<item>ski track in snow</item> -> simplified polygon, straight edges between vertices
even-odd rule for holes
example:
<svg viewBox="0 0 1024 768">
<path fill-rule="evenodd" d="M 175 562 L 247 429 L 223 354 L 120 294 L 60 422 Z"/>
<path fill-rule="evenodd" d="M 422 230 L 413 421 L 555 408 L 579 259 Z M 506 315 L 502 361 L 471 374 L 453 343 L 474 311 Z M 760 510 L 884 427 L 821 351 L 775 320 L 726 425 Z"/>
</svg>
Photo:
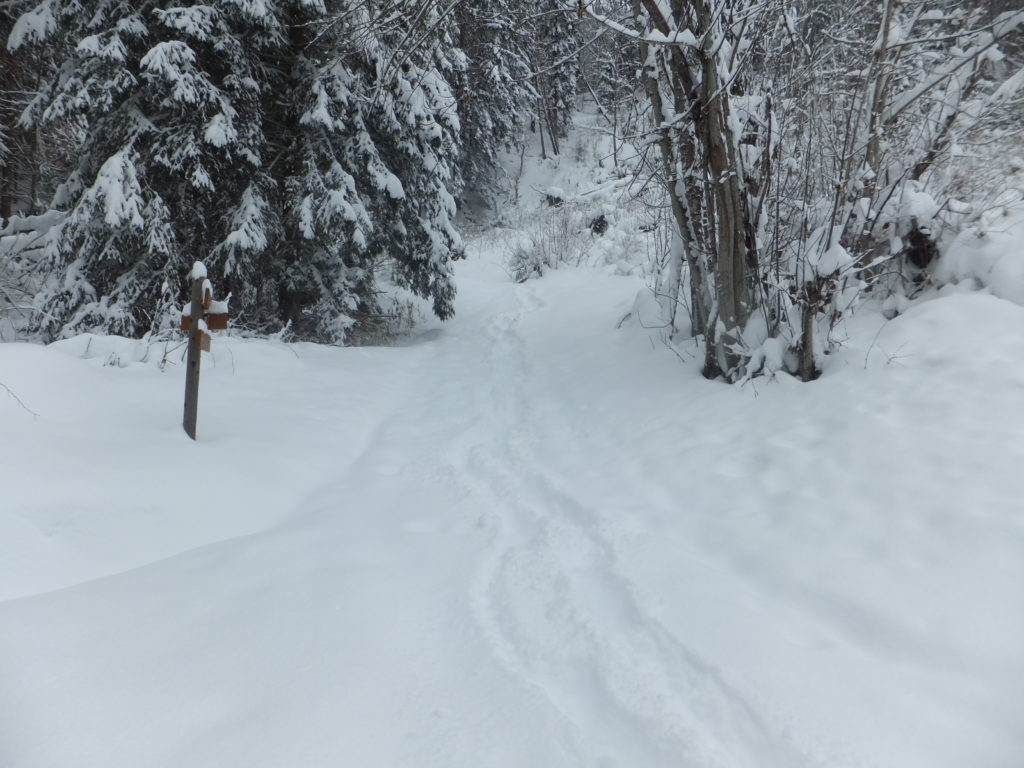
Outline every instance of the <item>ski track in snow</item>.
<svg viewBox="0 0 1024 768">
<path fill-rule="evenodd" d="M 613 546 L 599 535 L 600 521 L 558 487 L 531 450 L 545 429 L 531 418 L 529 377 L 532 364 L 517 326 L 522 316 L 545 306 L 529 283 L 516 287 L 521 306 L 494 319 L 486 330 L 492 374 L 490 398 L 491 434 L 502 437 L 489 446 L 476 446 L 465 459 L 464 477 L 475 478 L 474 487 L 491 511 L 493 543 L 474 584 L 474 604 L 478 619 L 501 661 L 517 675 L 542 690 L 558 711 L 575 725 L 574 732 L 598 749 L 597 765 L 693 766 L 793 766 L 810 764 L 786 739 L 773 732 L 742 695 L 637 604 L 633 586 L 616 570 Z"/>
<path fill-rule="evenodd" d="M 964 496 L 922 512 L 909 482 L 858 495 L 830 510 L 827 495 L 842 487 L 852 462 L 842 441 L 852 420 L 889 436 L 883 450 L 857 460 L 879 470 L 898 455 L 912 473 L 942 463 L 943 451 L 887 424 L 886 381 L 850 383 L 878 402 L 836 414 L 824 381 L 775 422 L 769 409 L 742 393 L 695 379 L 678 388 L 679 363 L 670 355 L 637 356 L 638 335 L 607 336 L 620 302 L 638 285 L 584 272 L 553 274 L 539 283 L 511 284 L 498 265 L 470 248 L 456 320 L 387 351 L 305 349 L 299 368 L 204 381 L 208 419 L 191 456 L 243 456 L 201 487 L 220 501 L 206 516 L 163 519 L 138 552 L 104 559 L 110 543 L 0 605 L 0 691 L 0 743 L 2 768 L 281 766 L 624 768 L 948 768 L 964 761 L 944 748 L 994 743 L 987 768 L 1013 768 L 1014 711 L 986 688 L 1014 689 L 1013 618 L 982 606 L 976 614 L 996 641 L 977 645 L 966 629 L 949 639 L 933 629 L 946 613 L 900 614 L 926 584 L 955 591 L 963 609 L 974 596 L 965 572 L 1012 600 L 1014 529 L 997 496 L 987 511 L 954 514 L 985 487 L 986 466 L 951 467 Z M 975 435 L 969 408 L 950 417 L 961 440 L 1012 444 L 1013 431 Z M 1003 568 L 983 572 L 971 556 L 941 563 L 961 534 Z M 112 505 L 111 542 L 136 511 L 125 490 Z M 930 389 L 909 401 L 927 417 L 945 402 Z M 653 397 L 675 420 L 630 405 L 633 397 Z M 252 414 L 273 415 L 268 398 L 283 412 L 270 428 L 251 424 Z M 45 535 L 57 542 L 72 523 L 66 510 Z M 714 419 L 703 418 L 701 398 L 718 398 Z M 857 520 L 884 508 L 884 528 Z M 1007 548 L 990 549 L 1001 524 Z M 178 446 L 158 430 L 146 439 Z M 236 350 L 265 356 L 270 347 Z M 984 656 L 995 648 L 1004 666 Z"/>
</svg>

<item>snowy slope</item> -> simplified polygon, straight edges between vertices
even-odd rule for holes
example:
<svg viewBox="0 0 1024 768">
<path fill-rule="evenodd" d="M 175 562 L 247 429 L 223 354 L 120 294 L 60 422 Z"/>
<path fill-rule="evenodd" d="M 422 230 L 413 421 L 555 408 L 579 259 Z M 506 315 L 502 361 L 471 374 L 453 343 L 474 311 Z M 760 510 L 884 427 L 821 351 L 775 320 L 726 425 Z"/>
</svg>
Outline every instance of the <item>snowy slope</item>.
<svg viewBox="0 0 1024 768">
<path fill-rule="evenodd" d="M 1024 309 L 986 294 L 954 294 L 917 304 L 891 324 L 867 313 L 849 327 L 850 340 L 821 381 L 803 386 L 783 377 L 735 388 L 707 382 L 632 317 L 623 322 L 643 282 L 604 270 L 566 268 L 515 286 L 492 251 L 473 247 L 458 268 L 458 316 L 397 348 L 352 350 L 218 338 L 203 370 L 198 443 L 179 430 L 183 365 L 160 369 L 133 341 L 84 337 L 49 347 L 0 345 L 0 378 L 38 417 L 0 391 L 0 765 L 9 768 L 272 766 L 702 767 L 1019 768 L 1024 762 L 1024 524 L 1019 477 L 1024 461 Z"/>
</svg>

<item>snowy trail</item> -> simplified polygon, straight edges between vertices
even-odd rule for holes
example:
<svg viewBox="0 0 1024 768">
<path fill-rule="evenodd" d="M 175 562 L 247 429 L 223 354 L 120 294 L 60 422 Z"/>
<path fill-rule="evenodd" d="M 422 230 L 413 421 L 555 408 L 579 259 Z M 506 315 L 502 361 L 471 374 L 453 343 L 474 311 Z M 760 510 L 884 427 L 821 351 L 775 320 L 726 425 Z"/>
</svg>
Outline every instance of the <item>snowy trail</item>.
<svg viewBox="0 0 1024 768">
<path fill-rule="evenodd" d="M 11 766 L 103 765 L 326 764 L 340 754 L 366 765 L 679 765 L 763 766 L 766 753 L 775 765 L 797 765 L 744 701 L 664 629 L 643 616 L 616 572 L 610 547 L 591 530 L 585 513 L 572 499 L 556 491 L 532 454 L 541 427 L 528 418 L 531 370 L 516 324 L 543 304 L 531 286 L 514 287 L 494 265 L 478 263 L 475 301 L 449 329 L 413 342 L 401 371 L 407 385 L 387 391 L 388 399 L 340 477 L 321 479 L 267 529 L 217 540 L 74 587 L 0 604 L 5 623 L 22 631 L 0 637 L 1 656 L 35 661 L 3 670 L 5 685 L 0 743 Z M 325 379 L 317 417 L 327 424 L 343 422 Z M 90 692 L 87 698 L 60 696 L 67 689 Z"/>
<path fill-rule="evenodd" d="M 545 426 L 531 418 L 531 405 L 541 393 L 529 385 L 535 376 L 519 328 L 522 318 L 545 307 L 530 284 L 519 287 L 520 307 L 493 320 L 487 330 L 494 380 L 491 433 L 503 438 L 491 448 L 479 447 L 469 456 L 467 473 L 493 513 L 494 541 L 475 583 L 475 602 L 479 620 L 507 668 L 541 690 L 587 742 L 594 757 L 587 764 L 662 766 L 686 764 L 708 766 L 807 765 L 790 745 L 769 729 L 747 701 L 722 681 L 719 674 L 637 605 L 631 585 L 617 572 L 612 544 L 598 534 L 599 521 L 570 496 L 557 488 L 535 454 L 536 444 L 547 439 Z"/>
<path fill-rule="evenodd" d="M 599 317 L 585 313 L 557 337 L 539 332 L 552 318 L 536 312 L 526 320 L 527 358 L 546 363 L 534 369 L 530 414 L 547 439 L 534 442 L 532 455 L 546 481 L 545 498 L 570 498 L 569 507 L 587 510 L 585 527 L 608 543 L 618 579 L 636 599 L 636 615 L 685 641 L 687 651 L 705 663 L 727 665 L 727 687 L 738 701 L 758 702 L 759 719 L 801 724 L 788 732 L 815 760 L 827 765 L 1016 766 L 1024 760 L 1024 717 L 1017 703 L 1024 672 L 1019 642 L 1024 635 L 1024 529 L 1012 479 L 1023 457 L 1015 423 L 1004 418 L 1024 406 L 1020 387 L 1000 374 L 1022 352 L 1024 341 L 1011 330 L 1022 314 L 1019 308 L 978 296 L 963 307 L 992 316 L 985 325 L 1006 328 L 989 352 L 972 349 L 973 359 L 947 347 L 957 336 L 955 313 L 942 317 L 940 302 L 922 307 L 924 333 L 893 330 L 893 345 L 922 358 L 926 374 L 840 377 L 797 392 L 772 384 L 757 392 L 724 394 L 700 381 L 686 382 L 674 393 L 663 385 L 674 377 L 631 349 L 595 338 Z M 554 306 L 572 305 L 584 286 L 571 274 L 554 276 L 544 290 Z M 974 361 L 937 379 L 927 370 L 956 359 Z M 616 419 L 633 401 L 648 403 L 640 420 Z M 761 748 L 761 763 L 789 764 L 791 749 L 776 757 Z M 951 454 L 951 438 L 975 449 L 962 460 Z M 572 360 L 572 374 L 549 364 L 561 356 Z M 860 477 L 875 478 L 874 485 L 858 485 Z"/>
<path fill-rule="evenodd" d="M 175 427 L 181 378 L 141 365 L 110 369 L 51 350 L 3 349 L 23 362 L 4 382 L 32 395 L 43 419 L 3 410 L 14 437 L 0 457 L 16 512 L 7 532 L 27 550 L 1 562 L 5 600 L 0 601 L 0 767 L 9 768 L 272 766 L 707 768 L 1019 768 L 1024 749 L 1017 695 L 1024 678 L 1019 642 L 1024 628 L 1024 527 L 1006 470 L 1024 457 L 1004 409 L 1024 406 L 1018 379 L 987 375 L 1024 348 L 1009 332 L 969 370 L 948 369 L 940 382 L 883 365 L 804 388 L 782 381 L 744 390 L 708 383 L 634 324 L 615 331 L 641 283 L 589 270 L 568 270 L 514 286 L 490 254 L 475 252 L 460 268 L 459 315 L 442 329 L 428 329 L 399 349 L 330 349 L 218 340 L 217 365 L 204 372 L 199 444 L 188 445 Z M 949 336 L 943 317 L 924 306 L 917 325 L 893 326 L 891 344 L 933 368 L 947 358 L 928 339 Z M 963 446 L 999 445 L 1002 464 L 946 464 L 949 427 Z M 962 307 L 1011 328 L 1024 312 L 984 296 Z M 23 462 L 22 455 L 52 455 L 52 470 L 88 492 L 72 495 Z M 91 477 L 78 458 L 92 451 L 123 470 Z M 195 510 L 175 495 L 185 477 L 207 502 Z M 858 397 L 888 402 L 891 407 L 859 410 Z M 982 381 L 984 401 L 961 399 Z M 942 490 L 920 501 L 926 484 Z"/>
</svg>

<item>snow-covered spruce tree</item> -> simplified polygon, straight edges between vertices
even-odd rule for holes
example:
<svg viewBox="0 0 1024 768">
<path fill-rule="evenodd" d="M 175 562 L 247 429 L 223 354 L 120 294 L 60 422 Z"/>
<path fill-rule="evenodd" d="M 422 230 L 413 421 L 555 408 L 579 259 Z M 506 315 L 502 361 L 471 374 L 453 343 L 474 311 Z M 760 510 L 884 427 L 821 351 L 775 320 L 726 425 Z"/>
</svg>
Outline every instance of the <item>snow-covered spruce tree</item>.
<svg viewBox="0 0 1024 768">
<path fill-rule="evenodd" d="M 356 132 L 345 150 L 350 154 L 365 153 L 369 178 L 365 201 L 375 224 L 369 247 L 396 284 L 432 301 L 434 313 L 443 320 L 452 315 L 455 290 L 450 259 L 453 252 L 461 252 L 463 243 L 453 223 L 462 180 L 457 170 L 460 128 L 456 100 L 450 84 L 462 62 L 454 43 L 453 12 L 458 3 L 448 0 L 405 0 L 382 4 L 381 11 L 402 24 L 382 27 L 376 42 L 366 46 L 357 60 L 368 71 L 370 101 L 361 111 L 365 132 Z M 376 142 L 375 150 L 366 148 L 366 138 Z M 361 167 L 352 173 L 364 180 Z M 375 172 L 377 158 L 381 161 L 380 174 Z M 387 65 L 377 72 L 382 59 Z"/>
<path fill-rule="evenodd" d="M 455 80 L 462 144 L 460 168 L 464 183 L 464 197 L 475 196 L 489 203 L 498 191 L 501 170 L 499 152 L 521 144 L 524 118 L 537 95 L 530 84 L 530 71 L 525 35 L 519 14 L 520 5 L 506 0 L 462 0 L 455 9 L 460 48 L 465 56 L 464 68 Z"/>
<path fill-rule="evenodd" d="M 16 123 L 21 110 L 17 95 L 21 88 L 17 62 L 5 48 L 0 50 L 0 228 L 4 227 L 12 215 L 15 181 L 14 159 L 17 153 L 15 138 Z M 13 10 L 0 7 L 0 39 L 6 39 L 12 29 L 16 14 Z"/>
<path fill-rule="evenodd" d="M 453 179 L 444 158 L 451 138 L 435 119 L 452 106 L 443 78 L 415 59 L 415 44 L 399 52 L 388 47 L 389 35 L 409 46 L 411 29 L 381 30 L 370 3 L 280 0 L 249 4 L 225 0 L 182 6 L 172 2 L 148 4 L 95 0 L 64 4 L 44 0 L 18 23 L 12 45 L 69 38 L 76 45 L 57 76 L 25 114 L 26 123 L 83 116 L 89 126 L 78 165 L 55 199 L 69 214 L 48 245 L 48 281 L 38 297 L 41 331 L 52 338 L 91 329 L 132 335 L 169 325 L 182 295 L 182 278 L 193 260 L 206 259 L 219 285 L 232 292 L 233 309 L 250 325 L 268 330 L 289 321 L 297 336 L 341 342 L 358 322 L 375 322 L 377 269 L 387 268 L 397 282 L 432 300 L 439 316 L 450 314 L 453 291 L 446 256 L 457 237 L 449 222 L 453 204 L 445 186 Z"/>
<path fill-rule="evenodd" d="M 46 281 L 37 297 L 39 330 L 50 338 L 90 330 L 133 335 L 169 324 L 180 297 L 181 280 L 191 261 L 207 258 L 224 239 L 223 218 L 272 182 L 264 174 L 260 103 L 263 58 L 270 54 L 282 32 L 277 16 L 229 3 L 157 7 L 105 0 L 59 3 L 46 0 L 20 19 L 11 38 L 12 47 L 70 39 L 72 47 L 60 70 L 24 114 L 24 123 L 50 123 L 78 116 L 89 124 L 77 167 L 58 191 L 54 204 L 69 213 L 63 224 L 54 230 L 47 248 Z M 258 265 L 240 264 L 238 269 L 258 274 Z"/>
<path fill-rule="evenodd" d="M 287 91 L 295 97 L 271 111 L 268 132 L 275 159 L 272 172 L 282 193 L 282 242 L 272 268 L 280 273 L 279 311 L 302 337 L 337 341 L 365 332 L 375 336 L 388 319 L 377 298 L 380 278 L 432 300 L 435 313 L 443 319 L 451 314 L 454 294 L 449 257 L 462 244 L 452 224 L 459 179 L 454 167 L 458 156 L 458 120 L 448 80 L 457 64 L 451 61 L 450 21 L 444 9 L 429 2 L 388 7 L 388 23 L 381 23 L 373 3 L 338 1 L 319 9 L 295 10 L 289 20 L 290 68 Z"/>
<path fill-rule="evenodd" d="M 20 96 L 25 90 L 22 66 L 5 47 L 0 52 L 0 228 L 6 225 L 13 213 L 16 179 L 15 159 L 20 153 L 17 140 L 17 120 L 23 108 Z M 14 23 L 23 7 L 29 3 L 24 0 L 9 7 L 0 6 L 0 40 L 6 40 L 13 28 Z"/>
</svg>

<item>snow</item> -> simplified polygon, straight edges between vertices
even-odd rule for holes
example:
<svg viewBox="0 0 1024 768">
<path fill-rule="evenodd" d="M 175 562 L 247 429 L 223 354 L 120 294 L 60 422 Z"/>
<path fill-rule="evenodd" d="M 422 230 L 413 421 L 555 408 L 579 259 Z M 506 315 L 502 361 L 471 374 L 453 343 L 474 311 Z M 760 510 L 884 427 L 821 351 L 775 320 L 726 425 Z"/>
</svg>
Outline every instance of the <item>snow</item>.
<svg viewBox="0 0 1024 768">
<path fill-rule="evenodd" d="M 267 234 L 264 229 L 266 222 L 265 212 L 268 207 L 268 201 L 254 184 L 250 184 L 243 193 L 231 222 L 232 230 L 225 238 L 221 247 L 227 250 L 230 255 L 225 264 L 225 274 L 231 274 L 235 264 L 234 252 L 239 251 L 247 251 L 260 252 L 267 247 Z"/>
<path fill-rule="evenodd" d="M 1024 453 L 1016 416 L 1024 406 L 1024 307 L 1024 254 L 1019 195 L 990 208 L 947 249 L 934 274 L 961 284 L 884 304 L 894 322 L 865 307 L 836 326 L 821 380 L 802 385 L 783 372 L 787 346 L 755 315 L 742 332 L 760 376 L 733 387 L 703 380 L 694 343 L 667 340 L 662 300 L 644 277 L 643 259 L 654 253 L 642 204 L 626 202 L 631 179 L 611 167 L 609 139 L 581 113 L 560 157 L 541 158 L 531 145 L 500 225 L 475 234 L 455 268 L 459 290 L 454 320 L 422 325 L 395 348 L 339 348 L 219 335 L 203 361 L 197 442 L 180 429 L 185 361 L 182 339 L 79 336 L 48 346 L 0 344 L 0 762 L 4 768 L 264 766 L 746 768 L 1021 768 L 1024 735 L 1024 540 L 1018 476 Z M 336 166 L 323 196 L 303 199 L 302 234 L 313 237 L 318 221 L 336 215 L 370 232 L 352 177 Z M 232 249 L 260 249 L 266 199 L 256 185 L 247 190 L 225 243 L 225 272 L 232 269 Z M 141 196 L 129 157 L 118 156 L 92 193 L 123 218 Z M 814 275 L 848 268 L 851 256 L 820 230 L 811 237 Z M 540 280 L 510 281 L 507 256 L 530 245 L 550 268 Z M 931 216 L 935 201 L 916 189 L 898 201 L 899 215 Z M 369 170 L 369 182 L 402 194 L 383 165 Z M 609 227 L 599 236 L 588 225 L 600 213 Z M 190 276 L 208 279 L 199 261 Z"/>
<path fill-rule="evenodd" d="M 866 311 L 842 328 L 850 336 L 815 384 L 800 385 L 782 373 L 732 388 L 701 379 L 698 356 L 681 360 L 641 316 L 654 307 L 641 279 L 606 268 L 563 268 L 521 285 L 509 281 L 497 247 L 477 238 L 457 266 L 460 289 L 455 320 L 421 330 L 397 348 L 347 348 L 222 338 L 204 358 L 197 443 L 180 430 L 184 349 L 111 337 L 78 337 L 52 345 L 0 344 L 0 379 L 34 414 L 0 391 L 0 486 L 4 491 L 0 528 L 0 740 L 5 766 L 416 766 L 639 766 L 893 768 L 1018 768 L 1024 748 L 1019 692 L 1024 684 L 1024 541 L 1018 477 L 1024 454 L 1016 418 L 1024 405 L 1024 308 L 987 294 L 960 290 L 917 302 L 891 324 Z"/>
<path fill-rule="evenodd" d="M 141 228 L 144 223 L 141 211 L 143 206 L 142 190 L 137 178 L 134 160 L 125 149 L 106 160 L 100 169 L 93 185 L 85 194 L 86 198 L 98 201 L 102 200 L 105 220 L 110 226 L 115 227 L 127 223 L 136 228 Z"/>
<path fill-rule="evenodd" d="M 8 222 L 6 227 L 0 228 L 0 237 L 21 234 L 33 234 L 44 233 L 64 219 L 65 213 L 53 210 L 49 210 L 42 214 L 31 216 L 14 216 Z"/>
<path fill-rule="evenodd" d="M 691 30 L 688 29 L 676 30 L 666 34 L 653 29 L 644 39 L 648 42 L 655 44 L 677 44 L 694 48 L 699 48 L 700 44 Z"/>
<path fill-rule="evenodd" d="M 195 261 L 190 274 L 192 280 L 203 279 L 207 278 L 208 275 L 206 266 L 200 261 Z"/>
<path fill-rule="evenodd" d="M 999 104 L 1005 103 L 1011 100 L 1024 86 L 1024 67 L 1021 67 L 1019 70 L 1002 82 L 999 86 L 993 93 L 991 99 L 992 103 Z"/>
<path fill-rule="evenodd" d="M 939 205 L 930 194 L 924 192 L 912 185 L 906 185 L 902 190 L 898 216 L 906 221 L 915 218 L 924 225 L 931 221 L 937 214 L 939 210 Z"/>
<path fill-rule="evenodd" d="M 971 47 L 964 51 L 951 50 L 952 56 L 928 74 L 928 79 L 897 94 L 893 97 L 885 112 L 885 121 L 888 123 L 930 91 L 953 76 L 960 70 L 971 64 L 975 58 L 982 55 L 993 45 L 993 33 L 997 39 L 1009 34 L 1024 24 L 1024 11 L 1002 13 L 992 25 L 992 33 L 982 32 L 976 36 Z"/>
<path fill-rule="evenodd" d="M 52 0 L 44 0 L 31 10 L 21 14 L 14 23 L 6 43 L 9 51 L 15 51 L 25 45 L 45 40 L 57 30 L 56 20 L 53 14 Z"/>
<path fill-rule="evenodd" d="M 378 189 L 386 191 L 391 198 L 395 200 L 403 200 L 405 197 L 405 190 L 399 178 L 382 166 L 377 168 L 372 166 L 368 169 L 374 184 Z"/>
<path fill-rule="evenodd" d="M 211 6 L 198 6 L 186 8 L 154 9 L 153 12 L 159 22 L 169 28 L 184 32 L 188 35 L 204 40 L 209 38 L 216 20 L 217 11 Z"/>
<path fill-rule="evenodd" d="M 225 113 L 218 113 L 208 122 L 204 130 L 204 140 L 216 147 L 223 147 L 235 141 L 239 137 L 232 118 L 233 110 L 225 102 Z"/>
<path fill-rule="evenodd" d="M 210 98 L 210 93 L 216 90 L 203 74 L 195 69 L 196 53 L 189 45 L 181 41 L 161 41 L 154 46 L 140 59 L 140 67 L 150 76 L 159 77 L 172 86 L 171 99 L 186 104 L 193 105 Z M 219 130 L 227 134 L 227 127 L 223 125 L 214 130 L 212 120 L 207 129 L 207 140 L 221 147 L 209 135 L 211 131 L 215 132 Z"/>
<path fill-rule="evenodd" d="M 999 15 L 992 29 L 993 36 L 997 39 L 1002 39 L 1024 24 L 1024 11 L 1019 10 L 1017 11 L 1008 11 Z"/>
<path fill-rule="evenodd" d="M 812 234 L 809 240 L 810 245 L 806 258 L 808 267 L 813 275 L 824 277 L 834 274 L 848 267 L 853 263 L 853 259 L 838 241 L 839 232 L 828 232 L 828 227 L 823 227 Z M 827 248 L 826 239 L 831 234 L 833 241 Z"/>
<path fill-rule="evenodd" d="M 94 55 L 98 55 L 103 47 L 103 41 L 99 35 L 90 35 L 79 41 L 76 47 L 77 51 Z"/>
<path fill-rule="evenodd" d="M 1024 306 L 1024 202 L 1024 191 L 1011 190 L 1004 193 L 1001 205 L 995 205 L 981 213 L 974 226 L 965 229 L 956 236 L 941 258 L 936 270 L 936 278 L 946 282 L 964 282 L 983 285 L 995 295 Z"/>
</svg>

